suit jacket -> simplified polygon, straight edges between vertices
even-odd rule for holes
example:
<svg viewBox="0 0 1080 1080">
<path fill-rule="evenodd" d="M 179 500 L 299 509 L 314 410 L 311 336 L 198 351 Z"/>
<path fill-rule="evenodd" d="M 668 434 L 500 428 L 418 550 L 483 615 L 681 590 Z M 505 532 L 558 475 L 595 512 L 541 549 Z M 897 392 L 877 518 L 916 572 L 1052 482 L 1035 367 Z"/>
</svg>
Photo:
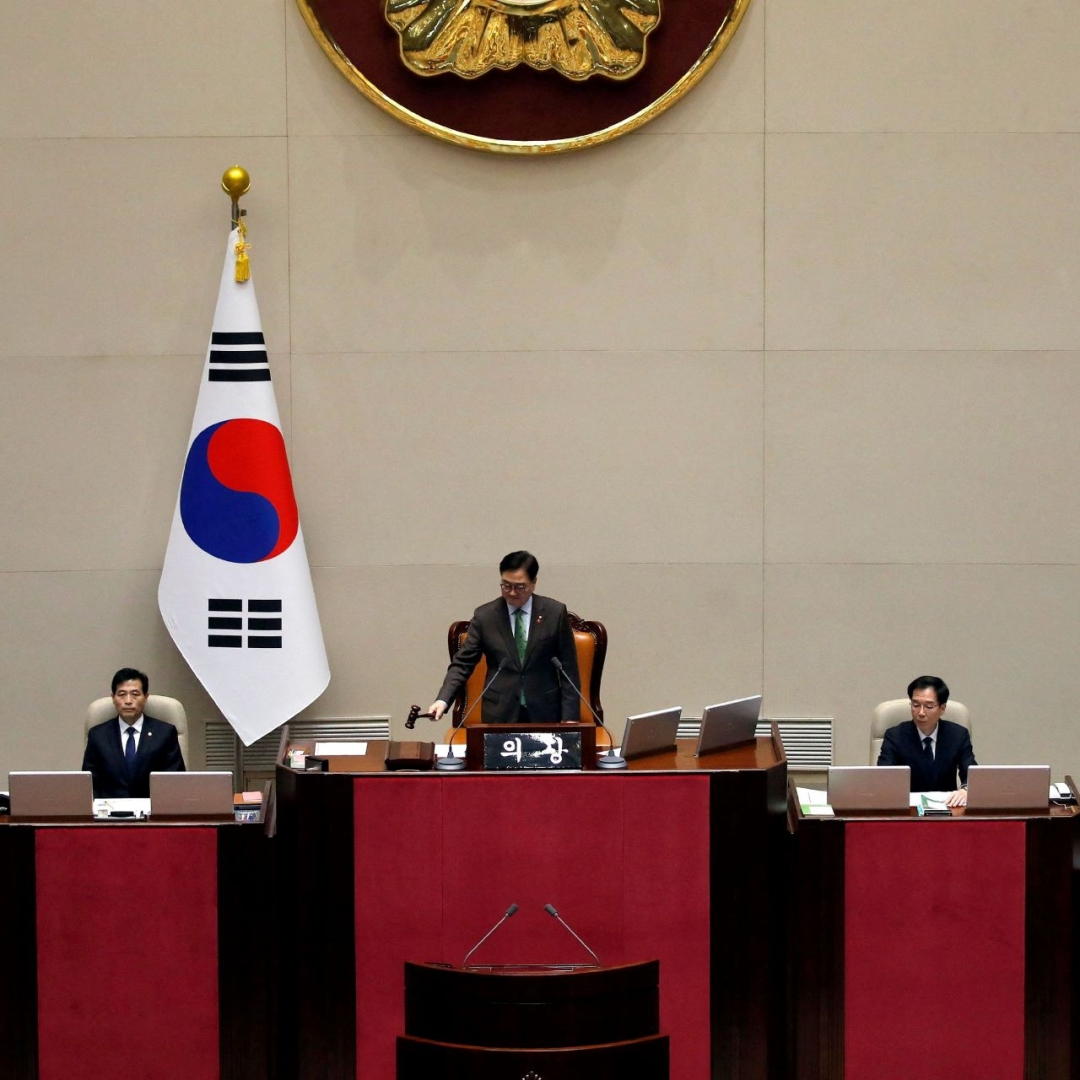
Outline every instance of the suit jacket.
<svg viewBox="0 0 1080 1080">
<path fill-rule="evenodd" d="M 517 721 L 522 690 L 531 720 L 541 722 L 576 720 L 580 717 L 580 704 L 575 690 L 552 664 L 552 658 L 557 656 L 575 687 L 579 685 L 577 654 L 566 606 L 558 601 L 534 594 L 524 662 L 519 661 L 506 601 L 501 598 L 476 608 L 465 641 L 452 660 L 437 699 L 451 703 L 464 686 L 482 655 L 487 661 L 489 681 L 501 662 L 506 666 L 483 695 L 480 707 L 483 723 L 512 723 Z"/>
<path fill-rule="evenodd" d="M 92 727 L 88 734 L 82 769 L 92 773 L 95 798 L 149 798 L 149 774 L 153 771 L 186 771 L 175 727 L 169 723 L 144 715 L 142 732 L 139 739 L 133 771 L 128 775 L 117 717 Z"/>
<path fill-rule="evenodd" d="M 976 764 L 969 732 L 961 725 L 942 719 L 938 726 L 935 759 L 931 762 L 925 761 L 922 746 L 923 737 L 913 721 L 906 721 L 887 730 L 877 764 L 882 765 L 908 765 L 911 769 L 911 792 L 938 791 L 951 791 L 966 783 L 969 766 Z"/>
</svg>

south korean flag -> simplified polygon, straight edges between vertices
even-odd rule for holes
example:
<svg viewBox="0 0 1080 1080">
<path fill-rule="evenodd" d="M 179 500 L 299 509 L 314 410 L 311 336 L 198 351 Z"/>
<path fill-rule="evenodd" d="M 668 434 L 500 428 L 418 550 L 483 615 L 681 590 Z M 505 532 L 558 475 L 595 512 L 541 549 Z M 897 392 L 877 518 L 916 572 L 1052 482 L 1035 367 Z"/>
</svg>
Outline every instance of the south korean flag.
<svg viewBox="0 0 1080 1080">
<path fill-rule="evenodd" d="M 160 612 L 171 636 L 193 671 L 246 746 L 293 717 L 325 691 L 330 675 L 252 280 L 237 282 L 236 260 L 245 247 L 238 229 L 229 238 L 212 331 L 158 594 Z"/>
</svg>

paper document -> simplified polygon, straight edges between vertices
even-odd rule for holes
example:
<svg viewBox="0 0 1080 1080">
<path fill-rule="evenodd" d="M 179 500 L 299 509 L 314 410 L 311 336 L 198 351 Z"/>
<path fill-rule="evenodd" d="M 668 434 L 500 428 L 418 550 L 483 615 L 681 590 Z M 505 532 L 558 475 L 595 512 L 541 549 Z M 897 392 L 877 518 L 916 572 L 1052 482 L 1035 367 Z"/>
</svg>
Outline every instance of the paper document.
<svg viewBox="0 0 1080 1080">
<path fill-rule="evenodd" d="M 335 756 L 361 756 L 366 755 L 368 743 L 364 742 L 316 742 L 314 756 L 318 757 Z"/>
<path fill-rule="evenodd" d="M 804 816 L 834 816 L 834 811 L 828 804 L 828 796 L 827 791 L 803 787 L 796 787 L 796 793 L 802 812 Z"/>
<path fill-rule="evenodd" d="M 917 808 L 920 815 L 947 815 L 952 813 L 947 801 L 951 793 L 943 791 L 935 792 L 910 793 L 910 806 Z"/>
<path fill-rule="evenodd" d="M 921 805 L 926 806 L 936 806 L 938 803 L 943 808 L 952 793 L 945 791 L 933 791 L 931 792 L 913 792 L 910 796 L 910 805 L 916 807 Z"/>
</svg>

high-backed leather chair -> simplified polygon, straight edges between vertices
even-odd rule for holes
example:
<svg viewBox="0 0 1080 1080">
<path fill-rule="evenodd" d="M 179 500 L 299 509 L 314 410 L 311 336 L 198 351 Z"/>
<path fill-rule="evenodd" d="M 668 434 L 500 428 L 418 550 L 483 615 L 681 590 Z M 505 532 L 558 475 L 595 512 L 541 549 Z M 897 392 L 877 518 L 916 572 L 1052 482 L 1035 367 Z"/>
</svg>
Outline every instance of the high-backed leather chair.
<svg viewBox="0 0 1080 1080">
<path fill-rule="evenodd" d="M 572 612 L 568 614 L 576 645 L 581 690 L 602 721 L 604 717 L 600 696 L 600 688 L 607 648 L 607 630 L 601 622 L 582 619 Z M 459 727 L 466 712 L 482 691 L 487 678 L 486 658 L 481 658 L 453 704 L 453 727 Z M 451 661 L 464 642 L 469 628 L 469 621 L 455 621 L 449 628 L 447 642 Z M 481 707 L 477 706 L 467 718 L 467 726 L 481 723 Z M 593 716 L 582 702 L 579 715 L 580 722 L 595 723 Z M 605 729 L 597 734 L 597 746 L 607 746 L 611 741 Z"/>
<path fill-rule="evenodd" d="M 882 702 L 875 708 L 871 723 L 869 764 L 876 765 L 879 756 L 886 731 L 893 726 L 911 719 L 911 701 L 906 697 Z M 941 718 L 961 725 L 971 732 L 971 722 L 968 707 L 950 697 Z"/>
<path fill-rule="evenodd" d="M 180 701 L 174 698 L 149 693 L 146 700 L 144 714 L 174 725 L 177 730 L 179 745 L 186 765 L 190 768 L 188 753 L 188 732 L 185 708 Z M 89 706 L 84 728 L 84 741 L 91 727 L 110 719 L 118 715 L 112 697 L 104 697 L 95 700 Z"/>
</svg>

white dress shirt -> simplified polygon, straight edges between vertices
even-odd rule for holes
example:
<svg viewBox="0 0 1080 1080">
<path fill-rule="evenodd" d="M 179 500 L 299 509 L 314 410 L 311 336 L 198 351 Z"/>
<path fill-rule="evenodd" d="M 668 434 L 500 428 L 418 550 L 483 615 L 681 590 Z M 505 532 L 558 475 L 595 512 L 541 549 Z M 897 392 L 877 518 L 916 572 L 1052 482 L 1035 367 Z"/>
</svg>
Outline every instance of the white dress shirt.
<svg viewBox="0 0 1080 1080">
<path fill-rule="evenodd" d="M 144 716 L 140 715 L 137 721 L 132 725 L 127 724 L 122 718 L 118 718 L 121 736 L 121 746 L 122 750 L 126 755 L 126 748 L 128 739 L 126 733 L 129 727 L 134 729 L 135 733 L 134 737 L 136 752 L 141 738 Z"/>
</svg>

